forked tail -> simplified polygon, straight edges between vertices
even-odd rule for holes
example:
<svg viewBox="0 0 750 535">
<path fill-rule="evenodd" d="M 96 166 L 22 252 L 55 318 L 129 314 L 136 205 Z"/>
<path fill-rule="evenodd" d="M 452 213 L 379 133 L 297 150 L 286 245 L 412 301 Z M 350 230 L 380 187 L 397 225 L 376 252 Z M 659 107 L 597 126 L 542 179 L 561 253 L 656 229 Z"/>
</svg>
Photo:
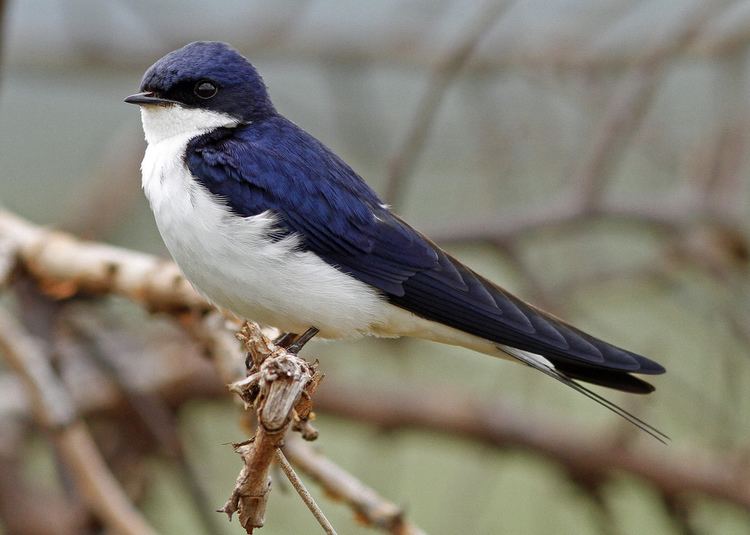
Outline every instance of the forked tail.
<svg viewBox="0 0 750 535">
<path fill-rule="evenodd" d="M 535 354 L 507 346 L 500 346 L 501 350 L 520 362 L 551 377 L 582 394 L 621 417 L 665 445 L 670 441 L 670 437 L 661 431 L 614 403 L 578 383 L 568 374 L 558 369 L 548 360 Z"/>
</svg>

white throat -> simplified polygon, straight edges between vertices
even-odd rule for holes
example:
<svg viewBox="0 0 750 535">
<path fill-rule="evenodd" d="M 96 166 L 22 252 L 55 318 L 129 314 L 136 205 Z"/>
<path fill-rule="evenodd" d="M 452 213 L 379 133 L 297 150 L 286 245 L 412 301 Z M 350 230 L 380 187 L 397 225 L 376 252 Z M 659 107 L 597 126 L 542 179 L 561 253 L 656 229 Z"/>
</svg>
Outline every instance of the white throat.
<svg viewBox="0 0 750 535">
<path fill-rule="evenodd" d="M 184 136 L 191 138 L 205 133 L 219 127 L 236 127 L 240 121 L 227 114 L 201 109 L 184 107 L 177 105 L 162 106 L 158 105 L 145 105 L 140 108 L 143 127 L 146 141 L 150 145 L 156 144 L 166 139 L 176 136 Z"/>
</svg>

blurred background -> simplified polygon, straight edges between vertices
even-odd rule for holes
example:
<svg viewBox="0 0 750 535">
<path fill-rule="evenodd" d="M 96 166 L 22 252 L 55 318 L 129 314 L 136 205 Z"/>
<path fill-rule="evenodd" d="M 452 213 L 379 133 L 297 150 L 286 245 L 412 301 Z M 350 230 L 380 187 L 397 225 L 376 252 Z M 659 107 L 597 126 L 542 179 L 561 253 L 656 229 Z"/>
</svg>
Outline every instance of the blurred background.
<svg viewBox="0 0 750 535">
<path fill-rule="evenodd" d="M 229 41 L 259 67 L 278 109 L 341 155 L 404 217 L 472 267 L 520 295 L 600 337 L 656 359 L 669 370 L 650 397 L 605 394 L 672 436 L 665 447 L 572 391 L 529 370 L 460 349 L 411 340 L 313 343 L 304 352 L 320 359 L 325 378 L 318 407 L 319 451 L 405 510 L 404 516 L 430 534 L 750 534 L 750 281 L 748 235 L 750 229 L 748 65 L 750 2 L 737 0 L 516 0 L 261 1 L 5 0 L 2 7 L 2 63 L 0 73 L 0 204 L 20 216 L 92 239 L 168 257 L 140 188 L 139 164 L 144 147 L 138 111 L 121 100 L 137 90 L 143 70 L 165 53 L 198 39 Z M 241 527 L 212 512 L 230 493 L 240 462 L 228 444 L 246 439 L 239 408 L 225 391 L 200 349 L 168 314 L 151 315 L 123 298 L 86 296 L 51 302 L 28 277 L 18 276 L 0 303 L 50 348 L 56 370 L 68 385 L 84 375 L 92 384 L 107 383 L 129 401 L 124 409 L 101 411 L 93 400 L 79 405 L 105 459 L 149 524 L 164 534 L 241 533 Z M 30 416 L 27 394 L 16 376 L 0 363 L 0 533 L 112 533 L 85 506 L 49 433 Z M 316 534 L 320 531 L 295 494 L 276 482 L 262 534 Z M 161 391 L 153 378 L 178 362 L 210 382 L 190 394 Z M 373 532 L 311 482 L 309 486 L 341 534 Z M 403 414 L 377 417 L 375 409 L 414 398 L 438 421 Z M 454 401 L 477 409 L 476 422 L 461 426 Z"/>
</svg>

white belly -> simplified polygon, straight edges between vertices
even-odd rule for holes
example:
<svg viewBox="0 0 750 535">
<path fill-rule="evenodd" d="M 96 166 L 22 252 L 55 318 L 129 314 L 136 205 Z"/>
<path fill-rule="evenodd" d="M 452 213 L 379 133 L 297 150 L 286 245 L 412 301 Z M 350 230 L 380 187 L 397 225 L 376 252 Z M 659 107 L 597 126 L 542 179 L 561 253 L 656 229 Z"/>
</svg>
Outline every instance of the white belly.
<svg viewBox="0 0 750 535">
<path fill-rule="evenodd" d="M 192 178 L 184 163 L 183 156 L 190 134 L 170 137 L 148 146 L 142 165 L 144 190 L 153 210 L 160 233 L 173 258 L 196 289 L 216 304 L 233 312 L 239 316 L 275 326 L 283 330 L 300 333 L 312 326 L 319 328 L 323 337 L 337 338 L 369 333 L 373 324 L 381 323 L 387 303 L 370 287 L 336 270 L 312 253 L 299 251 L 297 237 L 290 237 L 275 242 L 268 238 L 275 222 L 273 214 L 268 212 L 252 217 L 242 218 L 235 215 Z"/>
<path fill-rule="evenodd" d="M 192 178 L 184 162 L 185 149 L 189 140 L 213 128 L 237 126 L 236 120 L 222 114 L 177 106 L 145 106 L 141 108 L 144 131 L 148 145 L 142 165 L 143 187 L 152 209 L 161 235 L 173 258 L 196 289 L 212 302 L 242 318 L 272 325 L 284 331 L 301 333 L 311 326 L 317 327 L 324 338 L 354 337 L 365 334 L 380 336 L 413 336 L 465 347 L 502 357 L 499 347 L 489 341 L 422 318 L 388 303 L 375 289 L 333 268 L 312 253 L 299 251 L 295 236 L 275 242 L 267 238 L 275 223 L 274 214 L 267 212 L 253 217 L 239 218 Z"/>
</svg>

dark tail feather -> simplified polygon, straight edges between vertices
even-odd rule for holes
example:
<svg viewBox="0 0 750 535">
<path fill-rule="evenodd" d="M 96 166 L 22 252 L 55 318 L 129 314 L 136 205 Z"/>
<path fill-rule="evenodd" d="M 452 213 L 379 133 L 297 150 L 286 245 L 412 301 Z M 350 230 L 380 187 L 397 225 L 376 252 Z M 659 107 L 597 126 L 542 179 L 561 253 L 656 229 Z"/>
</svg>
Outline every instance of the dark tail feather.
<svg viewBox="0 0 750 535">
<path fill-rule="evenodd" d="M 656 389 L 649 383 L 628 373 L 620 371 L 612 371 L 583 366 L 573 366 L 566 363 L 554 362 L 555 369 L 570 378 L 630 393 L 639 394 L 647 394 L 652 392 Z"/>
<path fill-rule="evenodd" d="M 616 414 L 662 443 L 667 444 L 670 439 L 667 435 L 616 404 L 574 381 L 571 375 L 555 367 L 545 363 L 546 360 L 528 352 L 509 347 L 502 346 L 498 348 L 521 362 L 568 386 Z M 638 383 L 642 383 L 653 390 L 651 385 L 632 376 L 614 378 L 615 373 L 595 370 L 597 373 L 580 372 L 580 367 L 572 374 L 583 380 L 628 391 L 627 388 L 636 388 L 636 393 L 644 393 L 643 387 Z"/>
</svg>

